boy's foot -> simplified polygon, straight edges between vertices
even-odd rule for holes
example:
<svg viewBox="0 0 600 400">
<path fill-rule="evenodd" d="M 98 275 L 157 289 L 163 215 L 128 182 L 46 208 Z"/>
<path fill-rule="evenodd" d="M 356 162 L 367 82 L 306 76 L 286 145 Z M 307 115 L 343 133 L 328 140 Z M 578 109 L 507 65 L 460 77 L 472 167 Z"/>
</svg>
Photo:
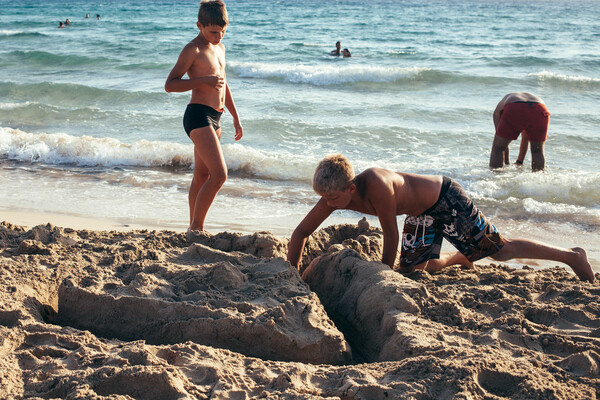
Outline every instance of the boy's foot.
<svg viewBox="0 0 600 400">
<path fill-rule="evenodd" d="M 574 252 L 577 253 L 576 258 L 573 263 L 569 263 L 569 265 L 578 277 L 582 280 L 594 283 L 595 277 L 592 269 L 587 257 L 586 251 L 583 248 L 577 247 L 569 249 Z"/>
<path fill-rule="evenodd" d="M 467 270 L 471 270 L 475 269 L 474 264 L 473 262 L 462 262 L 464 263 L 460 263 L 461 270 L 462 269 Z"/>
<path fill-rule="evenodd" d="M 203 230 L 193 230 L 188 228 L 187 232 L 186 233 L 186 238 L 192 243 L 200 242 L 210 237 L 210 235 L 207 231 Z"/>
</svg>

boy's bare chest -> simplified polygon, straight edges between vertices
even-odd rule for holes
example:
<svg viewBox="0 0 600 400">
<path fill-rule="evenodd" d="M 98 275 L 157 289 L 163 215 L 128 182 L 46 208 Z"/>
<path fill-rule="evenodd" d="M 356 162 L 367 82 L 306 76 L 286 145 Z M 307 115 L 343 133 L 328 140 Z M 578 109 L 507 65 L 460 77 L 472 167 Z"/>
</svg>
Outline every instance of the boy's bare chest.
<svg viewBox="0 0 600 400">
<path fill-rule="evenodd" d="M 218 49 L 205 49 L 197 53 L 190 71 L 195 75 L 221 74 L 225 67 L 225 58 L 223 52 Z"/>
<path fill-rule="evenodd" d="M 377 215 L 376 211 L 374 207 L 370 201 L 366 199 L 360 199 L 359 201 L 355 201 L 351 202 L 348 206 L 348 209 L 366 214 L 373 215 Z"/>
</svg>

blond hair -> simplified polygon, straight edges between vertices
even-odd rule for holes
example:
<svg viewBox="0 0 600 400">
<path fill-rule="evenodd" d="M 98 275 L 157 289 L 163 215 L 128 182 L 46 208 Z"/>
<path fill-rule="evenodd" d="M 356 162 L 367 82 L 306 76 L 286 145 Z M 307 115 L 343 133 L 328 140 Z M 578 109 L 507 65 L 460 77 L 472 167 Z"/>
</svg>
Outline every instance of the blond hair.
<svg viewBox="0 0 600 400">
<path fill-rule="evenodd" d="M 318 164 L 313 177 L 313 188 L 317 194 L 323 195 L 338 191 L 342 191 L 346 189 L 355 177 L 353 168 L 346 157 L 340 154 L 334 154 L 326 157 Z"/>
</svg>

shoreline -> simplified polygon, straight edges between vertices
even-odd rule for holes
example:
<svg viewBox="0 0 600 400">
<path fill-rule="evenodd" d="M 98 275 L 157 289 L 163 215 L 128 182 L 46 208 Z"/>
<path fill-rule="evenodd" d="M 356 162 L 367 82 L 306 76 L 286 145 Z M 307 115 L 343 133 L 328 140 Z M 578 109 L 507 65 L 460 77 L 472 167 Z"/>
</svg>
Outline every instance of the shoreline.
<svg viewBox="0 0 600 400">
<path fill-rule="evenodd" d="M 75 229 L 76 230 L 109 231 L 124 231 L 141 230 L 145 229 L 150 230 L 172 230 L 182 232 L 180 230 L 139 223 L 125 223 L 114 220 L 106 219 L 101 219 L 65 214 L 42 212 L 8 211 L 0 210 L 0 220 L 14 224 L 32 228 L 39 225 L 44 225 L 48 223 L 58 227 Z"/>
</svg>

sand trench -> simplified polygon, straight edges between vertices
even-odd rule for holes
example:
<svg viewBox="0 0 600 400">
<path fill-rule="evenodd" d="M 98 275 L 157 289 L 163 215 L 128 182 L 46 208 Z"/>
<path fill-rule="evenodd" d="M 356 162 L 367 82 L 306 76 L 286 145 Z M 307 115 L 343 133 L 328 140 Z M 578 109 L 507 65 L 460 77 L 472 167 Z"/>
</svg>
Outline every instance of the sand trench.
<svg viewBox="0 0 600 400">
<path fill-rule="evenodd" d="M 580 282 L 562 268 L 540 270 L 511 268 L 501 265 L 477 266 L 475 270 L 450 269 L 440 274 L 415 273 L 405 277 L 377 262 L 381 249 L 381 233 L 362 221 L 357 225 L 330 226 L 314 234 L 306 248 L 300 274 L 284 260 L 288 242 L 264 232 L 247 235 L 228 233 L 190 237 L 172 232 L 133 231 L 128 233 L 77 231 L 45 225 L 30 230 L 4 223 L 0 228 L 3 261 L 0 318 L 0 396 L 8 398 L 258 398 L 336 398 L 351 399 L 416 398 L 420 399 L 563 398 L 597 398 L 600 386 L 600 311 L 598 286 Z"/>
</svg>

